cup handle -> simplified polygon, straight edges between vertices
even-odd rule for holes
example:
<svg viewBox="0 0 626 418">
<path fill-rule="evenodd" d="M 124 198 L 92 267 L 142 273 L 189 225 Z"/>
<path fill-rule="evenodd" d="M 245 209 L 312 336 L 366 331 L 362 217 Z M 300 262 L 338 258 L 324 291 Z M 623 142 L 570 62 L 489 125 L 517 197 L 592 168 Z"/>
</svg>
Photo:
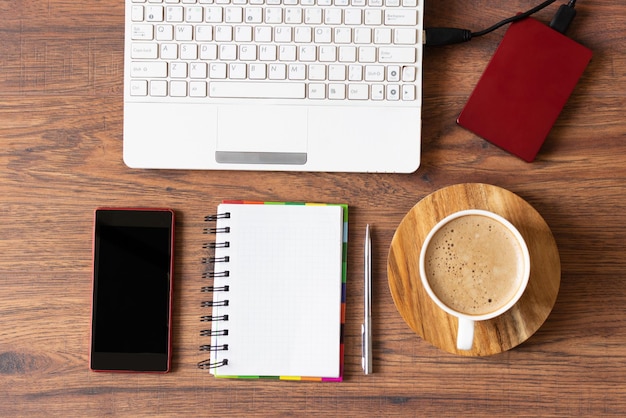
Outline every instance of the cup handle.
<svg viewBox="0 0 626 418">
<path fill-rule="evenodd" d="M 473 345 L 474 333 L 474 321 L 470 319 L 458 317 L 457 350 L 471 350 Z"/>
</svg>

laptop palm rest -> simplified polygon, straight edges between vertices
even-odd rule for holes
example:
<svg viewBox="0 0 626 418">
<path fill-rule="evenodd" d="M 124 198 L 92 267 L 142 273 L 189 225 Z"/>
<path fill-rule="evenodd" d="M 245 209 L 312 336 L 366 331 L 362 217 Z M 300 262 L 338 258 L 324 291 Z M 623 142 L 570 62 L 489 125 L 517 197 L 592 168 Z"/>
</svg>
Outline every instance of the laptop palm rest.
<svg viewBox="0 0 626 418">
<path fill-rule="evenodd" d="M 217 129 L 217 143 L 215 155 L 217 163 L 230 164 L 277 164 L 304 165 L 307 161 L 308 123 L 308 112 L 306 108 L 295 106 L 268 105 L 261 107 L 257 106 L 223 105 L 218 108 Z"/>
</svg>

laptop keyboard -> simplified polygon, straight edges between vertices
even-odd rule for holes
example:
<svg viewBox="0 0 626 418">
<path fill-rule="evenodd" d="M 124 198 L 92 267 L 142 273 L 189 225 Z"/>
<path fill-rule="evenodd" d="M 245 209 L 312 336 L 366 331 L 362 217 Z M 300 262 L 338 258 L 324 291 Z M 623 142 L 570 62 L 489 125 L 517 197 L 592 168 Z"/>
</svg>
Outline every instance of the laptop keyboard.
<svg viewBox="0 0 626 418">
<path fill-rule="evenodd" d="M 387 102 L 412 104 L 421 101 L 421 0 L 127 0 L 131 3 L 127 9 L 127 54 L 129 77 L 128 91 L 131 96 L 144 99 L 173 97 L 191 100 L 221 100 L 231 98 L 273 99 L 307 99 L 311 101 L 340 101 Z"/>
</svg>

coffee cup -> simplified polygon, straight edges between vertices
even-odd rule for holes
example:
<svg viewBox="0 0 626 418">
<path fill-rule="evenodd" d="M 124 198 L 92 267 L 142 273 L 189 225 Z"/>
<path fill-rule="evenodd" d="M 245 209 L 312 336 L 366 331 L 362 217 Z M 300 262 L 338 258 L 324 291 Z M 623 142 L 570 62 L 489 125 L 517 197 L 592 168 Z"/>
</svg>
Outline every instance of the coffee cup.
<svg viewBox="0 0 626 418">
<path fill-rule="evenodd" d="M 475 322 L 494 318 L 508 311 L 522 296 L 527 286 L 530 274 L 530 259 L 527 246 L 521 234 L 512 224 L 500 215 L 484 210 L 473 209 L 456 212 L 444 218 L 433 227 L 426 237 L 420 253 L 419 267 L 422 284 L 429 296 L 439 308 L 458 318 L 457 350 L 471 350 L 473 345 Z"/>
</svg>

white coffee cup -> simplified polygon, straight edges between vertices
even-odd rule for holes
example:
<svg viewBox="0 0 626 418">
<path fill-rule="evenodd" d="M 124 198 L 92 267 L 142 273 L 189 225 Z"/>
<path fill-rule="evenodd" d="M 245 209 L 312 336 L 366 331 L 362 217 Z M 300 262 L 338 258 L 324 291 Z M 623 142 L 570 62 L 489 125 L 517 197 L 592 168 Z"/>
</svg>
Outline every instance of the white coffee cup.
<svg viewBox="0 0 626 418">
<path fill-rule="evenodd" d="M 444 218 L 434 226 L 425 239 L 420 253 L 419 268 L 423 286 L 432 300 L 444 311 L 458 318 L 457 350 L 471 350 L 473 345 L 475 322 L 494 318 L 508 311 L 522 296 L 527 286 L 530 274 L 530 259 L 528 249 L 523 237 L 513 225 L 501 216 L 486 210 L 471 209 L 456 212 Z"/>
</svg>

